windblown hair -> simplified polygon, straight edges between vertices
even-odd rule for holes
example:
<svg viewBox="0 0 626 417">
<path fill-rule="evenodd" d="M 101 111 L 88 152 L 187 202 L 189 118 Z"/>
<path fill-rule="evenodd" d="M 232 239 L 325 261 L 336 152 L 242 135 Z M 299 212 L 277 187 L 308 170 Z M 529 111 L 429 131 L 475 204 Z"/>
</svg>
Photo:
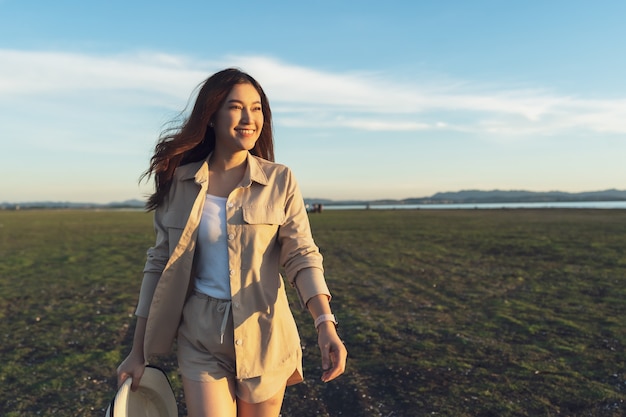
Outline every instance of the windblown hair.
<svg viewBox="0 0 626 417">
<path fill-rule="evenodd" d="M 264 121 L 260 136 L 251 152 L 252 154 L 271 161 L 274 161 L 273 138 L 271 111 L 267 97 L 259 83 L 251 76 L 237 69 L 229 68 L 216 73 L 202 83 L 191 114 L 179 126 L 167 129 L 162 132 L 156 145 L 154 154 L 151 158 L 148 170 L 139 179 L 154 176 L 155 184 L 155 192 L 147 199 L 146 208 L 149 212 L 162 204 L 170 188 L 176 168 L 183 165 L 205 159 L 215 148 L 215 131 L 209 125 L 214 119 L 217 112 L 222 106 L 231 89 L 237 84 L 250 84 L 259 92 Z"/>
</svg>

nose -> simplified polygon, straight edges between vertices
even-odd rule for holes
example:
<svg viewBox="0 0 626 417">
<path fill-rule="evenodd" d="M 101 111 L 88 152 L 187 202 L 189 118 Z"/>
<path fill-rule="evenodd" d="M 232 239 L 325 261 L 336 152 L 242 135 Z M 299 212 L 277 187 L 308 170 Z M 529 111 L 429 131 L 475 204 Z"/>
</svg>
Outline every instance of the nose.
<svg viewBox="0 0 626 417">
<path fill-rule="evenodd" d="M 250 109 L 244 107 L 241 113 L 241 118 L 242 122 L 246 123 L 250 121 L 251 119 L 251 113 Z"/>
</svg>

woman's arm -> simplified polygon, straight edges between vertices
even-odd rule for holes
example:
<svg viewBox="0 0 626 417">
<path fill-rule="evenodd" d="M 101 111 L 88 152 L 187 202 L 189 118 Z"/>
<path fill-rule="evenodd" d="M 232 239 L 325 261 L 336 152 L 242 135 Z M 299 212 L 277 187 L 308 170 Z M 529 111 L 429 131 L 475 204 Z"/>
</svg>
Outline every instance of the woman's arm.
<svg viewBox="0 0 626 417">
<path fill-rule="evenodd" d="M 154 226 L 156 237 L 156 244 L 147 251 L 147 260 L 144 269 L 144 275 L 140 292 L 138 304 L 136 310 L 136 323 L 131 351 L 124 361 L 118 366 L 117 371 L 118 387 L 128 378 L 132 376 L 132 381 L 131 390 L 135 391 L 137 388 L 145 370 L 146 360 L 144 356 L 144 341 L 148 314 L 153 295 L 162 271 L 167 262 L 169 242 L 167 230 L 162 221 L 163 209 L 157 208 L 154 215 Z"/>
<path fill-rule="evenodd" d="M 286 187 L 288 196 L 285 205 L 285 221 L 279 231 L 279 240 L 281 244 L 281 264 L 285 269 L 287 279 L 296 291 L 302 306 L 308 309 L 315 321 L 323 314 L 331 314 L 330 301 L 331 295 L 326 283 L 324 276 L 322 255 L 313 240 L 308 217 L 302 195 L 296 181 L 291 172 L 287 171 Z M 347 355 L 347 351 L 337 333 L 335 323 L 328 321 L 323 321 L 317 326 L 318 334 L 318 342 L 322 357 L 322 381 L 327 382 L 342 374 L 345 370 Z"/>
</svg>

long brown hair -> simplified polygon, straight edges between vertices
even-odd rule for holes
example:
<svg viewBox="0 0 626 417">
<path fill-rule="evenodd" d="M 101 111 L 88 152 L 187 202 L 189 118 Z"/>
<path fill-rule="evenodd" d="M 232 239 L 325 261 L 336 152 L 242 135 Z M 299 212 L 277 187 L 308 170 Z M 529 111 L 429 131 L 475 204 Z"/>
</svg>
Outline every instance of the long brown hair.
<svg viewBox="0 0 626 417">
<path fill-rule="evenodd" d="M 139 179 L 154 176 L 155 182 L 155 191 L 148 199 L 146 206 L 147 211 L 156 209 L 163 201 L 170 188 L 175 169 L 179 166 L 205 159 L 215 148 L 215 132 L 209 125 L 233 87 L 237 84 L 247 83 L 255 87 L 260 96 L 264 122 L 259 138 L 250 153 L 271 161 L 274 161 L 273 138 L 271 111 L 267 97 L 259 83 L 251 76 L 237 69 L 229 68 L 216 73 L 203 82 L 191 113 L 178 127 L 169 128 L 163 131 L 156 145 L 154 154 L 151 158 L 148 170 Z"/>
</svg>

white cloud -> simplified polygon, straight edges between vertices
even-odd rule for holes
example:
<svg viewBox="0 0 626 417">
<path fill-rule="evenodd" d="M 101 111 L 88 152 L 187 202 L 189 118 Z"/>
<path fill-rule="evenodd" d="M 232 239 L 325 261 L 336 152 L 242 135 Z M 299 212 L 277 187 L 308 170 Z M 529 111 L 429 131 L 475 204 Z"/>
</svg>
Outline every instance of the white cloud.
<svg viewBox="0 0 626 417">
<path fill-rule="evenodd" d="M 82 54 L 58 52 L 31 52 L 8 50 L 0 50 L 0 94 L 6 97 L 16 96 L 48 95 L 53 94 L 61 97 L 78 92 L 114 91 L 123 92 L 128 95 L 142 92 L 151 96 L 171 96 L 178 97 L 185 96 L 184 91 L 197 84 L 206 73 L 195 68 L 193 64 L 182 58 L 163 54 L 146 54 L 103 56 L 95 56 Z"/>
<path fill-rule="evenodd" d="M 300 118 L 292 117 L 284 123 L 292 126 L 300 123 L 304 126 L 334 127 L 338 125 L 367 130 L 399 130 L 414 131 L 428 129 L 444 129 L 515 135 L 532 133 L 537 134 L 551 134 L 573 129 L 579 129 L 608 133 L 626 133 L 626 99 L 595 100 L 558 95 L 537 89 L 507 89 L 505 85 L 499 89 L 462 82 L 444 85 L 428 80 L 415 80 L 412 84 L 397 83 L 380 73 L 342 73 L 336 74 L 290 65 L 265 57 L 251 58 L 233 58 L 240 66 L 245 66 L 262 81 L 272 100 L 285 112 L 302 114 Z M 315 124 L 308 122 L 311 113 L 326 114 L 325 120 L 315 120 Z M 339 123 L 333 113 L 340 113 L 345 118 Z M 390 116 L 395 119 L 403 117 L 403 121 L 389 121 Z M 363 113 L 368 113 L 367 122 L 363 122 Z"/>
<path fill-rule="evenodd" d="M 136 106 L 180 109 L 179 103 L 186 102 L 192 90 L 210 73 L 227 66 L 238 66 L 255 76 L 264 86 L 273 105 L 277 125 L 314 128 L 332 128 L 341 127 L 359 130 L 392 131 L 459 130 L 491 135 L 520 135 L 533 134 L 548 135 L 576 130 L 601 133 L 626 134 L 626 99 L 590 99 L 560 95 L 542 90 L 483 87 L 465 82 L 442 85 L 427 79 L 417 79 L 412 82 L 395 82 L 383 73 L 360 73 L 356 72 L 334 73 L 288 64 L 272 58 L 231 56 L 209 61 L 200 61 L 187 57 L 154 53 L 143 53 L 102 56 L 76 53 L 0 50 L 0 106 L 7 107 L 15 97 L 25 100 L 46 97 L 59 103 L 68 103 L 91 94 L 101 96 L 104 104 L 112 106 L 131 103 Z"/>
</svg>

